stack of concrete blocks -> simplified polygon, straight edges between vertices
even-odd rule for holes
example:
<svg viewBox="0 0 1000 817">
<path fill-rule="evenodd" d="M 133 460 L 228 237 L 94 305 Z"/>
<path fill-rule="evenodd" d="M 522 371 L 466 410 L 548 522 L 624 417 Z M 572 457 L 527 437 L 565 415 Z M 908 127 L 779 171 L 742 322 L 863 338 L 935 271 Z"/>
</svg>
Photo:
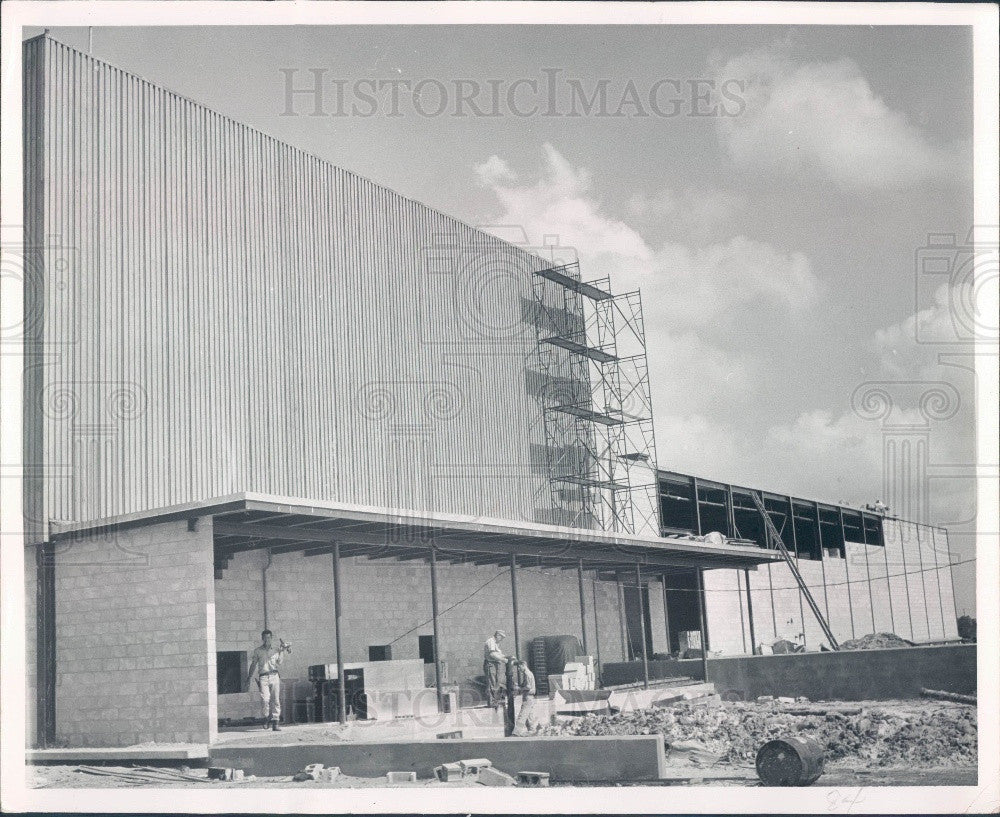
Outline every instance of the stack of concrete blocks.
<svg viewBox="0 0 1000 817">
<path fill-rule="evenodd" d="M 701 650 L 702 647 L 700 631 L 682 631 L 678 633 L 679 641 L 679 648 L 682 656 L 687 649 L 696 650 Z"/>
<path fill-rule="evenodd" d="M 596 686 L 596 673 L 594 660 L 593 656 L 577 656 L 577 660 L 566 664 L 562 673 L 548 675 L 549 693 L 549 698 L 554 699 L 557 690 L 594 690 Z"/>
</svg>

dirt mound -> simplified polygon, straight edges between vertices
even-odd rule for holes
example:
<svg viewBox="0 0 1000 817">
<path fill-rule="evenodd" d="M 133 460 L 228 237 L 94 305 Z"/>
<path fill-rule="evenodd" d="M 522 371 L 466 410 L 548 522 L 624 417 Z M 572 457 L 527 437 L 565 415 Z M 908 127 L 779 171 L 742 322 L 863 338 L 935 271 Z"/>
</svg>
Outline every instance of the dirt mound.
<svg viewBox="0 0 1000 817">
<path fill-rule="evenodd" d="M 892 633 L 877 633 L 866 635 L 860 638 L 848 640 L 840 643 L 840 649 L 845 650 L 865 650 L 910 647 L 914 646 L 913 642 L 904 639 Z"/>
<path fill-rule="evenodd" d="M 813 737 L 825 748 L 827 760 L 856 759 L 873 766 L 912 765 L 916 766 L 973 765 L 977 757 L 977 732 L 976 709 L 969 707 L 932 708 L 919 710 L 872 706 L 852 715 L 830 710 L 826 713 L 799 715 L 783 712 L 778 704 L 733 702 L 716 705 L 681 704 L 669 709 L 644 709 L 613 716 L 589 716 L 576 721 L 546 728 L 542 734 L 559 735 L 613 735 L 662 734 L 668 749 L 673 742 L 699 740 L 708 750 L 720 753 L 722 762 L 752 762 L 760 746 L 768 740 L 795 734 Z"/>
</svg>

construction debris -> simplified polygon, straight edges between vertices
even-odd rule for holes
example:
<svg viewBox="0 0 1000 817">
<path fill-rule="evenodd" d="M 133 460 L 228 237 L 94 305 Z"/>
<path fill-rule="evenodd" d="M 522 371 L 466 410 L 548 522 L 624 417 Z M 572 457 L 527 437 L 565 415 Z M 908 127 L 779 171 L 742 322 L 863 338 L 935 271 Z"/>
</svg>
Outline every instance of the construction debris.
<svg viewBox="0 0 1000 817">
<path fill-rule="evenodd" d="M 921 696 L 933 699 L 949 701 L 973 705 L 977 705 L 977 697 L 973 695 L 966 695 L 922 688 L 920 691 Z"/>
<path fill-rule="evenodd" d="M 416 782 L 417 776 L 415 771 L 391 771 L 386 773 L 386 778 L 389 783 L 397 783 Z"/>
<path fill-rule="evenodd" d="M 517 785 L 525 787 L 548 787 L 550 783 L 550 776 L 548 772 L 528 771 L 520 771 L 517 775 Z"/>
<path fill-rule="evenodd" d="M 843 712 L 828 705 L 826 713 L 803 716 L 784 712 L 778 703 L 770 702 L 724 702 L 712 707 L 701 707 L 685 702 L 668 709 L 650 708 L 608 716 L 588 716 L 542 729 L 543 735 L 625 735 L 662 734 L 668 749 L 684 741 L 700 741 L 707 751 L 719 753 L 721 763 L 753 761 L 759 746 L 789 734 L 815 738 L 829 760 L 852 758 L 874 766 L 911 765 L 954 766 L 975 764 L 977 759 L 977 726 L 975 709 L 942 705 L 932 708 L 884 706 L 877 704 Z"/>
<path fill-rule="evenodd" d="M 913 647 L 914 643 L 891 633 L 877 633 L 866 635 L 860 638 L 848 640 L 840 643 L 840 649 L 845 650 L 868 650 Z"/>
<path fill-rule="evenodd" d="M 445 763 L 434 768 L 435 777 L 440 781 L 445 782 L 454 782 L 462 779 L 463 775 L 462 769 L 459 763 L 455 762 L 453 763 Z"/>
<path fill-rule="evenodd" d="M 209 767 L 207 777 L 212 780 L 233 781 L 243 780 L 244 776 L 243 769 L 238 769 L 219 767 Z"/>
<path fill-rule="evenodd" d="M 485 786 L 502 787 L 517 786 L 517 781 L 512 776 L 505 773 L 490 766 L 481 769 L 478 775 L 477 782 Z"/>
<path fill-rule="evenodd" d="M 144 767 L 132 767 L 125 769 L 82 765 L 76 767 L 74 771 L 86 774 L 105 777 L 112 777 L 125 782 L 136 784 L 161 784 L 165 782 L 205 782 L 210 778 L 197 776 L 166 768 Z"/>
</svg>

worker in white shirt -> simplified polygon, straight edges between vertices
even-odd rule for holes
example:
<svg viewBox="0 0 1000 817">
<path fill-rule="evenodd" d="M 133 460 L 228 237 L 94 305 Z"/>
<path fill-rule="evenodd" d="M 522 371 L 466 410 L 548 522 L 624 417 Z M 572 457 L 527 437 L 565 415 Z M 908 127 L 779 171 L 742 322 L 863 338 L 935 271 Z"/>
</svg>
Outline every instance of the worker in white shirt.
<svg viewBox="0 0 1000 817">
<path fill-rule="evenodd" d="M 521 696 L 521 704 L 515 722 L 513 732 L 513 736 L 524 736 L 534 733 L 539 725 L 534 712 L 536 688 L 534 675 L 523 660 L 514 660 L 515 676 L 515 692 Z"/>
<path fill-rule="evenodd" d="M 262 644 L 253 651 L 248 671 L 247 685 L 257 671 L 257 684 L 260 691 L 265 727 L 278 731 L 281 712 L 280 694 L 281 690 L 279 668 L 283 660 L 283 654 L 288 648 L 282 641 L 278 647 L 273 644 L 273 633 L 266 629 L 261 633 Z"/>
<path fill-rule="evenodd" d="M 483 670 L 486 681 L 487 707 L 494 708 L 502 703 L 501 691 L 501 679 L 505 669 L 507 659 L 500 646 L 500 642 L 507 636 L 503 630 L 496 630 L 493 635 L 484 643 L 484 653 Z"/>
</svg>

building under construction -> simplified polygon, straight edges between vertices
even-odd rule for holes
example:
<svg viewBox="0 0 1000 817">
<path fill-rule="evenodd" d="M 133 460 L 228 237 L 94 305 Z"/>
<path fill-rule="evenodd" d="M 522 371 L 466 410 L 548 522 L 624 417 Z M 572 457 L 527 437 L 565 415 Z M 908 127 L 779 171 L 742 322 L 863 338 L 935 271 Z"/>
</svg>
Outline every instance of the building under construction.
<svg viewBox="0 0 1000 817">
<path fill-rule="evenodd" d="M 307 678 L 311 665 L 385 657 L 423 660 L 438 696 L 475 687 L 485 638 L 498 626 L 511 633 L 522 655 L 537 636 L 575 634 L 600 664 L 678 651 L 680 634 L 705 628 L 709 651 L 734 656 L 782 637 L 810 648 L 881 630 L 921 642 L 957 636 L 946 531 L 880 514 L 672 473 L 656 453 L 640 293 L 617 293 L 558 247 L 529 248 L 505 242 L 43 35 L 25 43 L 25 497 L 30 708 L 40 744 L 122 745 L 147 741 L 212 742 L 220 718 L 246 715 L 250 702 L 229 680 L 265 625 L 295 645 L 285 665 L 287 677 Z"/>
</svg>

